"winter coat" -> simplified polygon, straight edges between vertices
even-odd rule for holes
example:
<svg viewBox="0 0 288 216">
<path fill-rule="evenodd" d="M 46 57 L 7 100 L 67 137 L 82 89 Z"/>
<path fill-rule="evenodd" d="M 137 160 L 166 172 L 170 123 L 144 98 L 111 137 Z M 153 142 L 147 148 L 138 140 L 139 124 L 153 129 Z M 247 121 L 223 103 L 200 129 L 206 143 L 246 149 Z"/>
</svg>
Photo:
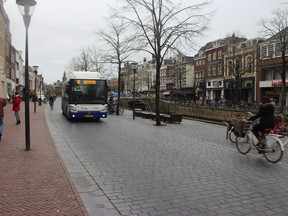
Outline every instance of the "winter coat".
<svg viewBox="0 0 288 216">
<path fill-rule="evenodd" d="M 6 99 L 2 98 L 0 98 L 0 117 L 3 117 L 4 115 L 4 111 L 3 107 L 6 106 L 7 102 Z"/>
<path fill-rule="evenodd" d="M 274 128 L 275 119 L 274 117 L 275 103 L 273 102 L 268 102 L 270 103 L 261 104 L 257 114 L 256 115 L 249 118 L 249 120 L 255 120 L 259 118 L 260 118 L 260 122 L 259 125 L 260 125 L 264 128 Z"/>
<path fill-rule="evenodd" d="M 13 105 L 12 110 L 15 111 L 19 111 L 20 109 L 20 107 L 21 99 L 19 95 L 17 97 L 16 95 L 13 99 L 13 103 L 12 101 Z"/>
</svg>

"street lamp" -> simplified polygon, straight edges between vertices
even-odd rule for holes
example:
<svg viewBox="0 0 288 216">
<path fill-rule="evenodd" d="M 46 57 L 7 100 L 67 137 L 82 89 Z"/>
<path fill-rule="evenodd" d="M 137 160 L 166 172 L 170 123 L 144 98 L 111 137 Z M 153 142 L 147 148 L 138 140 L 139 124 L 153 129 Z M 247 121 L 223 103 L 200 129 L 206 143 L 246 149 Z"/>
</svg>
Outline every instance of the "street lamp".
<svg viewBox="0 0 288 216">
<path fill-rule="evenodd" d="M 135 85 L 136 79 L 135 81 L 136 77 L 136 72 L 138 64 L 136 63 L 132 63 L 133 75 L 133 120 L 135 120 Z"/>
<path fill-rule="evenodd" d="M 23 17 L 25 27 L 26 31 L 25 48 L 25 133 L 26 149 L 24 150 L 29 151 L 30 149 L 30 125 L 29 106 L 29 79 L 28 64 L 29 66 L 28 59 L 28 30 L 30 23 L 31 17 L 33 14 L 36 3 L 36 1 L 34 0 L 16 0 L 16 5 L 17 3 L 20 12 Z"/>
<path fill-rule="evenodd" d="M 42 81 L 42 76 L 41 74 L 40 83 L 40 92 L 39 105 L 42 105 L 42 85 L 43 79 Z"/>
<path fill-rule="evenodd" d="M 36 83 L 37 79 L 37 75 L 39 66 L 33 66 L 34 73 L 35 73 L 34 88 L 34 112 L 36 112 L 36 108 L 37 98 L 37 93 L 36 89 L 37 85 L 36 86 L 37 81 Z"/>
</svg>

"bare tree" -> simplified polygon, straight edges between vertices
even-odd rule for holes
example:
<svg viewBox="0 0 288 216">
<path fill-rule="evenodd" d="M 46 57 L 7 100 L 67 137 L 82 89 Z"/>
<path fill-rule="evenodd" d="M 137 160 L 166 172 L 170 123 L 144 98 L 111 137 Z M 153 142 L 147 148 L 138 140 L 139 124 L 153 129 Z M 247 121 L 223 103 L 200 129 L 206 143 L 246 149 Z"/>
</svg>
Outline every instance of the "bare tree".
<svg viewBox="0 0 288 216">
<path fill-rule="evenodd" d="M 186 64 L 184 59 L 188 58 L 178 50 L 177 51 L 176 56 L 172 61 L 174 68 L 174 81 L 178 90 L 181 90 L 182 88 L 182 84 L 184 76 L 185 78 L 186 72 Z"/>
<path fill-rule="evenodd" d="M 74 71 L 90 71 L 92 69 L 92 65 L 91 60 L 90 53 L 89 49 L 86 49 L 82 48 L 80 52 L 79 56 L 75 57 L 74 56 L 68 65 L 66 69 L 69 72 L 76 70 Z"/>
<path fill-rule="evenodd" d="M 278 9 L 272 12 L 273 18 L 269 20 L 262 19 L 261 22 L 263 29 L 264 36 L 268 36 L 272 38 L 269 39 L 272 42 L 276 42 L 276 51 L 280 51 L 281 53 L 281 60 L 282 58 L 281 64 L 282 62 L 281 70 L 278 71 L 281 77 L 282 82 L 281 87 L 281 91 L 279 100 L 280 104 L 279 111 L 282 112 L 284 111 L 285 103 L 285 99 L 286 75 L 286 71 L 288 59 L 287 60 L 286 55 L 288 47 L 288 10 L 286 9 Z M 270 56 L 271 58 L 274 56 Z"/>
<path fill-rule="evenodd" d="M 109 49 L 105 51 L 108 54 L 105 54 L 105 61 L 109 62 L 113 64 L 117 64 L 118 68 L 118 97 L 116 111 L 116 115 L 119 115 L 119 104 L 120 100 L 121 84 L 121 67 L 124 62 L 128 60 L 128 59 L 133 53 L 132 46 L 134 37 L 130 37 L 128 33 L 128 29 L 126 25 L 122 22 L 118 23 L 116 21 L 115 23 L 113 19 L 109 22 L 109 26 L 107 31 L 101 30 L 98 34 L 100 37 L 106 44 L 109 48 Z"/>
<path fill-rule="evenodd" d="M 68 65 L 66 66 L 66 70 L 69 74 L 70 73 L 73 71 L 77 71 L 78 69 L 78 61 L 76 57 L 73 57 L 70 61 Z"/>
<path fill-rule="evenodd" d="M 106 62 L 105 62 L 103 53 L 102 52 L 99 48 L 95 46 L 91 46 L 90 48 L 89 46 L 90 57 L 91 67 L 91 71 L 95 71 L 99 72 L 102 76 L 107 78 L 112 76 L 113 71 L 107 71 L 106 67 L 105 66 Z"/>
<path fill-rule="evenodd" d="M 67 72 L 69 73 L 72 71 L 96 71 L 100 73 L 103 77 L 107 77 L 111 75 L 106 73 L 107 72 L 104 66 L 102 58 L 103 58 L 99 50 L 96 46 L 91 46 L 85 49 L 83 47 L 78 57 L 73 57 L 66 68 Z"/>
<path fill-rule="evenodd" d="M 231 84 L 233 88 L 231 89 L 235 92 L 232 92 L 233 98 L 232 97 L 233 101 L 234 108 L 236 107 L 236 103 L 239 102 L 239 94 L 240 82 L 242 78 L 245 74 L 249 73 L 253 75 L 255 62 L 257 57 L 255 48 L 256 49 L 257 49 L 256 45 L 252 47 L 248 46 L 248 48 L 245 44 L 244 48 L 242 48 L 240 43 L 243 42 L 247 41 L 247 39 L 243 37 L 235 36 L 234 32 L 231 37 L 226 38 L 226 43 L 228 48 L 226 52 L 225 51 L 226 59 L 226 71 L 229 76 L 232 76 L 233 82 L 229 83 Z"/>
<path fill-rule="evenodd" d="M 163 59 L 168 50 L 177 46 L 182 47 L 188 44 L 191 46 L 195 45 L 195 37 L 202 35 L 207 28 L 210 13 L 201 13 L 201 9 L 208 5 L 211 1 L 205 1 L 199 4 L 190 6 L 186 6 L 182 8 L 177 6 L 171 0 L 121 0 L 124 4 L 123 6 L 117 9 L 116 17 L 123 19 L 131 26 L 130 29 L 135 32 L 141 49 L 139 49 L 147 52 L 153 55 L 155 59 L 156 73 L 156 125 L 161 126 L 159 100 L 160 92 L 160 69 L 163 62 Z"/>
<path fill-rule="evenodd" d="M 83 48 L 80 53 L 79 57 L 77 58 L 78 62 L 79 70 L 84 71 L 91 71 L 91 70 L 93 66 L 92 66 L 90 50 L 89 49 L 85 49 Z"/>
</svg>

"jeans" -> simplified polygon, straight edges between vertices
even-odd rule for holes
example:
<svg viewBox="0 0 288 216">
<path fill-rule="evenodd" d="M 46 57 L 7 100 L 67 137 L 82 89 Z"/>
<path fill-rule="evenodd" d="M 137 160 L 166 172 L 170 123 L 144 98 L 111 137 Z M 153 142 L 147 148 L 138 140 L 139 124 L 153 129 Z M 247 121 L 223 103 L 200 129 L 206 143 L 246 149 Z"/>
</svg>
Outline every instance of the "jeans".
<svg viewBox="0 0 288 216">
<path fill-rule="evenodd" d="M 3 123 L 3 116 L 1 116 L 0 119 L 0 133 L 2 136 L 4 124 Z"/>
<path fill-rule="evenodd" d="M 20 118 L 19 113 L 18 111 L 13 112 L 15 113 L 16 121 L 19 122 L 20 122 Z"/>
</svg>

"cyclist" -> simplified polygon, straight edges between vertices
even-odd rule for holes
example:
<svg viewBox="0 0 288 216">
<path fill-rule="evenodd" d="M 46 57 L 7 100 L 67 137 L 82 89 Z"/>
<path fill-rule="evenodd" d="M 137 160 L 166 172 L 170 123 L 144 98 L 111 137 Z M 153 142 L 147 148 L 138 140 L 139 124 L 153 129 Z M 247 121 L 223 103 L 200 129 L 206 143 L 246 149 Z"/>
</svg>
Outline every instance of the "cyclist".
<svg viewBox="0 0 288 216">
<path fill-rule="evenodd" d="M 55 98 L 51 95 L 49 98 L 49 104 L 51 108 L 52 110 L 53 108 Z"/>
<path fill-rule="evenodd" d="M 114 106 L 115 104 L 113 96 L 112 95 L 109 99 L 108 104 L 108 109 L 109 113 L 113 113 L 114 111 Z"/>
<path fill-rule="evenodd" d="M 257 114 L 249 118 L 249 120 L 253 120 L 260 119 L 260 120 L 259 124 L 254 125 L 252 130 L 254 134 L 258 139 L 258 141 L 257 145 L 259 145 L 262 143 L 262 145 L 260 148 L 261 149 L 265 149 L 265 143 L 263 143 L 262 142 L 261 138 L 261 134 L 265 132 L 263 131 L 267 128 L 269 128 L 273 129 L 274 127 L 275 121 L 274 117 L 275 103 L 268 97 L 263 97 L 260 105 Z M 263 152 L 258 152 L 261 153 Z"/>
</svg>

